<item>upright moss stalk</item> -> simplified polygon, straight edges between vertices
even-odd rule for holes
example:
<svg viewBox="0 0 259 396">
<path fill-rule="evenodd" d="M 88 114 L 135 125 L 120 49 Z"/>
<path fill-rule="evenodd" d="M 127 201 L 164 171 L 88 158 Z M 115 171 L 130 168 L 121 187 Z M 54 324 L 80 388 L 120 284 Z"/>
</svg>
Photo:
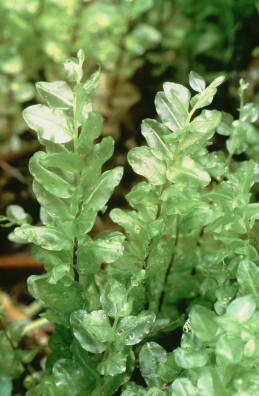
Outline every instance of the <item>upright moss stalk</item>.
<svg viewBox="0 0 259 396">
<path fill-rule="evenodd" d="M 99 139 L 103 118 L 92 110 L 91 95 L 98 82 L 98 71 L 84 83 L 82 70 L 84 59 L 83 51 L 79 51 L 78 58 L 69 60 L 65 66 L 72 88 L 65 82 L 37 83 L 37 90 L 48 105 L 34 105 L 25 110 L 24 117 L 29 126 L 36 131 L 45 150 L 34 154 L 29 165 L 33 180 L 33 189 L 41 207 L 41 226 L 30 226 L 30 218 L 19 206 L 12 206 L 1 220 L 7 225 L 18 225 L 10 235 L 11 240 L 34 243 L 33 256 L 47 269 L 44 275 L 29 277 L 28 284 L 30 292 L 47 310 L 42 316 L 56 325 L 49 343 L 51 351 L 40 372 L 34 372 L 26 377 L 27 396 L 86 396 L 143 396 L 226 396 L 257 395 L 259 376 L 257 367 L 259 346 L 258 317 L 258 232 L 259 206 L 252 188 L 258 178 L 258 165 L 255 160 L 237 161 L 236 155 L 244 152 L 252 157 L 251 138 L 259 113 L 257 105 L 243 103 L 244 82 L 240 88 L 241 97 L 240 116 L 235 122 L 228 114 L 202 108 L 211 104 L 218 87 L 225 80 L 219 76 L 208 86 L 197 73 L 191 72 L 189 82 L 196 94 L 191 98 L 190 90 L 179 84 L 165 82 L 163 91 L 157 94 L 155 102 L 160 121 L 149 119 L 143 121 L 142 131 L 148 146 L 136 147 L 129 152 L 128 159 L 134 171 L 146 179 L 135 185 L 126 197 L 132 209 L 113 209 L 110 215 L 112 220 L 124 229 L 125 233 L 105 231 L 93 239 L 90 234 L 99 212 L 106 210 L 106 203 L 123 175 L 120 167 L 102 172 L 102 166 L 113 154 L 113 141 L 111 137 Z M 33 328 L 33 324 L 23 323 L 12 330 L 0 332 L 0 349 L 7 356 L 6 367 L 0 365 L 0 384 L 10 391 L 12 378 L 17 378 L 35 355 L 26 356 L 19 346 L 21 336 Z M 180 346 L 166 350 L 158 343 L 166 333 L 170 343 L 174 329 L 184 328 Z M 211 150 L 215 131 L 228 137 L 226 143 L 229 154 Z M 19 336 L 17 329 L 23 328 Z"/>
</svg>

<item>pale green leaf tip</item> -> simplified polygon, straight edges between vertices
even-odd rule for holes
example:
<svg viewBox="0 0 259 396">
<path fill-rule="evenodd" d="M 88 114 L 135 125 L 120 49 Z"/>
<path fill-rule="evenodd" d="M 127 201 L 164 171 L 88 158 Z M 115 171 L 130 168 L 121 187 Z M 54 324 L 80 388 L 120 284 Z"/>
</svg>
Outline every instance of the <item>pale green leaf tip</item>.
<svg viewBox="0 0 259 396">
<path fill-rule="evenodd" d="M 79 63 L 82 65 L 84 63 L 85 57 L 85 53 L 83 49 L 79 49 L 77 53 L 77 56 L 79 60 Z"/>
</svg>

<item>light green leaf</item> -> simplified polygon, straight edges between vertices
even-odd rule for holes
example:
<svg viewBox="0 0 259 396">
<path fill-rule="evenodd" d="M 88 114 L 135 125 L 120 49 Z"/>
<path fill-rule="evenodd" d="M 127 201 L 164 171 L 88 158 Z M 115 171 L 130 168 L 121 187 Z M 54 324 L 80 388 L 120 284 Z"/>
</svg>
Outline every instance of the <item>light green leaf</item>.
<svg viewBox="0 0 259 396">
<path fill-rule="evenodd" d="M 123 172 L 123 167 L 117 167 L 113 169 L 105 172 L 101 176 L 96 185 L 89 189 L 89 194 L 86 198 L 84 205 L 84 207 L 90 206 L 93 209 L 97 211 L 102 209 L 106 203 L 114 189 L 119 183 L 121 179 Z"/>
<path fill-rule="evenodd" d="M 185 156 L 179 160 L 174 164 L 167 170 L 167 178 L 171 181 L 176 183 L 189 184 L 204 186 L 208 185 L 211 179 L 209 174 L 198 165 L 194 160 L 187 156 Z"/>
<path fill-rule="evenodd" d="M 194 202 L 191 210 L 185 215 L 182 218 L 180 229 L 183 234 L 196 232 L 199 229 L 210 223 L 215 220 L 216 216 L 215 217 L 215 213 L 209 204 L 201 203 L 196 206 Z"/>
<path fill-rule="evenodd" d="M 201 373 L 199 377 L 197 382 L 198 388 L 201 394 L 205 396 L 219 396 L 217 395 L 224 396 L 228 396 L 228 392 L 226 391 L 226 387 L 222 380 L 217 368 L 204 368 Z"/>
<path fill-rule="evenodd" d="M 100 143 L 94 145 L 92 149 L 88 154 L 86 158 L 82 174 L 81 183 L 81 188 L 86 191 L 90 188 L 94 186 L 101 176 L 101 170 L 104 163 L 112 156 L 114 149 L 114 141 L 111 136 L 102 139 Z"/>
<path fill-rule="evenodd" d="M 172 396 L 198 396 L 196 390 L 192 384 L 192 382 L 187 378 L 179 378 L 174 381 L 171 386 L 172 392 Z"/>
<path fill-rule="evenodd" d="M 94 353 L 101 353 L 106 350 L 105 342 L 112 342 L 114 339 L 114 333 L 107 316 L 104 311 L 100 310 L 93 311 L 90 313 L 88 313 L 84 310 L 80 310 L 75 312 L 71 316 L 71 324 L 73 331 L 74 335 L 77 339 L 82 347 L 87 351 Z"/>
<path fill-rule="evenodd" d="M 150 148 L 143 146 L 145 147 L 138 147 L 131 150 L 128 155 L 128 160 L 131 166 L 136 173 L 147 178 L 151 184 L 160 185 L 165 183 L 165 177 L 166 169 L 165 164 L 153 155 Z"/>
<path fill-rule="evenodd" d="M 81 48 L 80 48 L 77 53 L 77 57 L 80 65 L 84 65 L 83 64 L 85 60 L 85 53 L 83 49 Z"/>
<path fill-rule="evenodd" d="M 56 266 L 62 265 L 66 259 L 67 255 L 67 252 L 62 251 L 56 252 L 58 251 L 50 251 L 42 248 L 38 246 L 34 246 L 32 249 L 32 256 L 38 263 L 43 264 L 46 270 L 49 271 Z"/>
<path fill-rule="evenodd" d="M 165 350 L 158 344 L 154 342 L 148 342 L 141 348 L 139 356 L 141 373 L 145 380 L 148 386 L 162 386 L 162 381 L 158 374 L 158 369 L 160 365 L 166 362 L 167 358 L 167 354 Z"/>
<path fill-rule="evenodd" d="M 165 82 L 163 85 L 164 90 L 166 97 L 176 112 L 183 115 L 185 112 L 186 116 L 188 114 L 190 95 L 190 91 L 185 87 L 183 85 L 169 82 Z"/>
<path fill-rule="evenodd" d="M 126 385 L 126 389 L 122 392 L 121 396 L 141 396 L 146 394 L 144 393 L 146 393 L 144 388 L 132 382 L 130 382 Z"/>
<path fill-rule="evenodd" d="M 53 267 L 51 272 L 50 273 L 49 283 L 52 284 L 56 284 L 58 281 L 66 276 L 70 276 L 68 275 L 71 274 L 71 279 L 73 279 L 73 275 L 71 272 L 71 267 L 69 264 L 65 264 L 65 263 Z"/>
<path fill-rule="evenodd" d="M 82 174 L 81 180 L 80 187 L 82 191 L 89 191 L 96 183 L 100 179 L 102 172 L 101 172 L 103 164 L 112 156 L 114 148 L 114 141 L 111 136 L 109 136 L 103 139 L 102 139 L 100 143 L 94 145 L 92 149 L 86 157 Z"/>
<path fill-rule="evenodd" d="M 197 109 L 210 105 L 213 99 L 213 98 L 217 91 L 217 87 L 224 82 L 224 77 L 222 76 L 219 77 L 218 77 L 203 91 L 199 94 L 196 95 L 193 99 L 195 98 L 194 107 Z"/>
<path fill-rule="evenodd" d="M 139 343 L 150 331 L 153 324 L 155 320 L 155 314 L 147 311 L 143 311 L 137 316 L 128 316 L 120 320 L 117 329 L 117 335 L 124 340 L 125 345 L 134 345 Z"/>
<path fill-rule="evenodd" d="M 254 224 L 254 221 L 259 219 L 259 203 L 249 203 L 245 208 L 245 216 L 249 221 L 250 219 L 250 224 Z"/>
<path fill-rule="evenodd" d="M 216 78 L 215 78 L 210 85 L 210 87 L 216 88 L 220 85 L 225 81 L 225 77 L 224 76 L 220 76 Z"/>
<path fill-rule="evenodd" d="M 132 306 L 128 301 L 126 287 L 115 279 L 111 278 L 108 281 L 100 297 L 100 301 L 104 310 L 108 316 L 115 318 L 116 317 L 124 317 L 131 314 Z"/>
<path fill-rule="evenodd" d="M 122 233 L 118 232 L 111 232 L 107 231 L 102 233 L 95 239 L 93 243 L 93 247 L 95 251 L 95 253 L 103 262 L 110 263 L 114 262 L 115 260 L 123 254 L 124 246 L 123 248 L 123 243 L 125 239 L 125 237 Z"/>
<path fill-rule="evenodd" d="M 84 165 L 84 161 L 83 160 L 77 153 L 67 152 L 66 153 L 63 152 L 59 153 L 55 153 L 47 154 L 43 159 L 42 157 L 41 164 L 45 167 L 49 167 L 56 168 L 60 169 L 65 172 L 67 172 L 65 171 L 77 173 L 75 172 L 80 172 Z"/>
<path fill-rule="evenodd" d="M 90 96 L 93 92 L 98 86 L 100 78 L 100 75 L 101 71 L 99 67 L 87 80 L 84 84 L 83 87 L 87 95 Z"/>
<path fill-rule="evenodd" d="M 127 210 L 123 210 L 119 208 L 115 208 L 110 212 L 110 216 L 113 221 L 114 222 L 118 224 L 125 229 L 125 231 L 129 234 L 133 234 L 137 231 L 136 230 L 140 229 L 140 222 L 135 212 L 134 212 Z"/>
<path fill-rule="evenodd" d="M 86 270 L 91 272 L 90 269 L 94 269 L 94 273 L 98 269 L 101 263 L 111 263 L 118 259 L 123 253 L 124 248 L 123 243 L 125 236 L 121 233 L 117 231 L 113 232 L 105 231 L 98 236 L 94 241 L 90 239 L 80 246 L 78 251 L 78 255 L 80 263 L 82 263 L 82 270 L 85 271 Z"/>
<path fill-rule="evenodd" d="M 20 238 L 28 243 L 33 243 L 40 246 L 45 249 L 50 250 L 58 250 L 56 251 L 64 250 L 68 250 L 72 248 L 72 242 L 62 233 L 56 228 L 51 226 L 36 226 L 24 225 L 19 227 L 14 230 L 14 235 Z"/>
<path fill-rule="evenodd" d="M 196 350 L 193 348 L 182 348 L 178 347 L 180 348 L 175 349 L 174 353 L 175 355 L 175 360 L 178 366 L 187 369 L 197 368 L 204 367 L 208 361 L 209 360 L 209 356 L 205 349 L 204 350 L 198 349 L 200 350 Z"/>
<path fill-rule="evenodd" d="M 21 224 L 19 225 L 31 223 L 32 220 L 30 215 L 25 212 L 23 208 L 18 205 L 9 205 L 7 208 L 6 212 L 7 216 L 9 219 L 17 224 Z"/>
<path fill-rule="evenodd" d="M 254 297 L 251 295 L 245 295 L 247 296 L 240 297 L 236 299 L 230 303 L 227 309 L 227 313 L 234 317 L 239 323 L 243 323 L 248 321 L 252 316 L 254 313 L 256 309 L 256 303 Z"/>
<path fill-rule="evenodd" d="M 97 212 L 93 208 L 85 206 L 82 210 L 79 217 L 77 217 L 74 221 L 75 231 L 77 234 L 77 236 L 80 236 L 83 232 L 86 233 L 90 231 L 94 225 L 94 224 L 96 220 Z"/>
<path fill-rule="evenodd" d="M 28 289 L 31 295 L 38 300 L 45 306 L 52 309 L 44 315 L 52 322 L 69 327 L 69 321 L 71 313 L 78 310 L 83 306 L 82 291 L 81 287 L 78 282 L 75 282 L 68 278 L 59 280 L 54 284 L 49 283 L 49 274 L 45 274 L 40 276 L 34 275 L 30 276 L 28 280 Z"/>
<path fill-rule="evenodd" d="M 143 269 L 139 271 L 132 275 L 131 280 L 131 285 L 132 287 L 136 287 L 140 285 L 142 283 L 143 283 L 146 277 L 146 271 Z"/>
<path fill-rule="evenodd" d="M 230 114 L 225 112 L 221 112 L 222 116 L 222 119 L 220 123 L 217 128 L 217 133 L 221 135 L 228 136 L 229 136 L 232 134 L 233 128 L 232 124 L 234 120 L 233 116 Z"/>
<path fill-rule="evenodd" d="M 194 333 L 200 340 L 209 342 L 215 339 L 216 335 L 217 337 L 218 326 L 215 320 L 216 316 L 213 312 L 206 308 L 202 306 L 197 305 L 192 308 L 190 315 L 192 329 Z"/>
<path fill-rule="evenodd" d="M 50 193 L 60 198 L 70 198 L 72 194 L 73 190 L 73 186 L 68 182 L 55 173 L 45 168 L 41 163 L 46 159 L 47 155 L 46 153 L 39 151 L 33 155 L 33 156 L 30 160 L 29 165 L 29 169 L 32 175 L 37 182 L 43 186 Z"/>
<path fill-rule="evenodd" d="M 163 133 L 164 131 L 161 124 L 154 120 L 150 119 L 147 119 L 142 122 L 141 128 L 141 132 L 142 134 L 145 138 L 148 144 L 152 150 L 152 152 L 158 159 L 162 160 L 166 157 L 172 158 L 172 154 L 163 139 Z"/>
<path fill-rule="evenodd" d="M 141 214 L 141 218 L 145 221 L 153 220 L 156 218 L 158 206 L 158 199 L 157 192 L 155 187 L 149 183 L 144 181 L 136 184 L 126 196 L 128 201 L 132 207 L 137 209 Z"/>
<path fill-rule="evenodd" d="M 94 140 L 98 138 L 100 136 L 102 128 L 103 123 L 103 119 L 101 115 L 98 113 L 94 112 L 90 112 L 85 120 L 83 121 L 81 133 L 80 133 L 78 141 L 78 150 L 79 154 L 88 154 L 91 149 L 93 145 Z"/>
<path fill-rule="evenodd" d="M 92 104 L 89 96 L 84 88 L 82 84 L 80 84 L 75 86 L 74 91 L 74 99 L 73 114 L 73 118 L 77 121 L 78 125 L 82 125 L 85 119 L 88 116 L 89 112 L 92 112 Z"/>
<path fill-rule="evenodd" d="M 259 105 L 254 103 L 246 103 L 240 111 L 241 117 L 240 116 L 241 121 L 247 122 L 254 123 L 256 122 L 259 116 Z"/>
<path fill-rule="evenodd" d="M 204 79 L 197 73 L 193 71 L 191 71 L 189 77 L 189 83 L 191 87 L 193 90 L 201 93 L 206 88 L 206 84 Z"/>
<path fill-rule="evenodd" d="M 42 97 L 47 103 L 50 107 L 58 109 L 70 109 L 73 105 L 73 92 L 69 86 L 65 81 L 57 81 L 53 82 L 36 82 L 36 88 L 39 93 Z"/>
<path fill-rule="evenodd" d="M 176 364 L 174 352 L 169 352 L 171 353 L 167 353 L 167 361 L 159 365 L 158 374 L 161 379 L 162 379 L 163 383 L 170 383 L 176 379 L 179 375 L 181 371 L 181 370 L 177 364 Z"/>
<path fill-rule="evenodd" d="M 195 108 L 198 109 L 207 106 L 211 104 L 214 97 L 217 91 L 217 89 L 213 87 L 209 86 L 200 94 L 198 94 L 196 103 L 195 104 Z"/>
<path fill-rule="evenodd" d="M 188 128 L 192 132 L 200 133 L 204 134 L 215 130 L 219 124 L 221 120 L 221 114 L 219 111 L 215 110 L 203 110 L 200 115 L 195 118 L 190 124 Z"/>
<path fill-rule="evenodd" d="M 150 388 L 147 392 L 146 394 L 145 392 L 145 396 L 166 396 L 165 391 L 164 393 L 161 389 L 154 387 Z"/>
<path fill-rule="evenodd" d="M 216 353 L 220 358 L 221 361 L 227 364 L 237 364 L 241 361 L 243 354 L 244 346 L 244 342 L 238 337 L 230 335 L 221 335 L 218 340 L 216 346 Z"/>
<path fill-rule="evenodd" d="M 257 265 L 251 261 L 243 259 L 240 263 L 238 267 L 237 274 L 237 279 L 243 293 L 250 293 L 257 297 L 259 294 L 259 286 L 258 282 L 259 274 L 259 269 Z"/>
<path fill-rule="evenodd" d="M 39 203 L 46 209 L 48 213 L 52 218 L 52 219 L 59 220 L 63 221 L 64 219 L 69 220 L 67 219 L 71 217 L 69 215 L 69 210 L 68 206 L 65 202 L 65 201 L 57 197 L 45 190 L 43 186 L 36 181 L 34 179 L 33 184 L 33 191 Z"/>
<path fill-rule="evenodd" d="M 173 131 L 180 129 L 182 129 L 185 124 L 188 114 L 190 95 L 190 93 L 188 89 L 181 85 L 173 83 L 164 83 L 164 93 L 160 92 L 156 95 L 155 102 L 156 108 L 159 116 L 166 126 Z"/>
<path fill-rule="evenodd" d="M 115 395 L 117 390 L 124 384 L 129 381 L 129 375 L 126 373 L 122 373 L 120 374 L 115 376 L 105 377 L 107 378 L 105 384 L 105 395 L 110 396 L 111 396 Z M 98 392 L 98 387 L 97 390 Z"/>
<path fill-rule="evenodd" d="M 101 375 L 110 376 L 114 376 L 122 373 L 126 371 L 126 366 L 127 362 L 128 352 L 124 350 L 119 350 L 121 351 L 112 351 L 108 356 L 108 358 L 101 362 L 99 366 L 98 367 L 98 371 L 99 371 Z"/>
<path fill-rule="evenodd" d="M 77 366 L 81 368 L 84 373 L 84 384 L 88 386 L 89 388 L 86 394 L 89 392 L 92 392 L 96 385 L 97 380 L 99 376 L 97 371 L 98 361 L 95 356 L 89 353 L 86 353 L 85 349 L 82 348 L 77 340 L 74 340 L 70 347 L 70 351 L 72 352 L 74 361 L 77 362 Z M 64 328 L 62 326 L 56 330 L 55 334 L 56 336 L 58 332 L 59 337 L 55 343 L 55 347 L 59 350 L 62 340 L 64 340 L 63 343 L 64 346 L 67 350 L 67 345 L 70 344 L 71 338 L 71 332 L 70 327 L 67 332 L 64 332 Z M 51 342 L 49 346 L 53 349 Z"/>
<path fill-rule="evenodd" d="M 88 394 L 92 391 L 93 383 L 92 378 L 89 378 L 89 373 L 85 373 L 85 371 L 82 366 L 79 365 L 78 362 L 68 358 L 64 358 L 58 360 L 54 365 L 52 370 L 52 374 L 51 378 L 53 382 L 53 389 L 49 383 L 46 387 L 46 392 L 54 396 L 61 396 L 71 394 L 71 396 L 82 393 L 83 394 Z M 43 395 L 45 392 L 43 390 Z"/>
<path fill-rule="evenodd" d="M 82 69 L 82 65 L 78 60 L 77 58 L 68 58 L 64 63 L 64 68 L 66 72 L 66 75 L 69 81 L 74 82 L 79 81 L 82 79 L 83 73 Z"/>
<path fill-rule="evenodd" d="M 123 172 L 123 167 L 117 167 L 113 169 L 105 172 L 104 172 L 97 181 L 96 184 L 89 186 L 84 193 L 85 197 L 81 213 L 77 220 L 77 224 L 84 229 L 86 233 L 91 229 L 94 223 L 96 215 L 98 211 L 103 209 L 106 203 L 110 197 L 114 189 L 119 183 L 121 179 Z"/>
<path fill-rule="evenodd" d="M 23 116 L 25 121 L 30 128 L 38 132 L 40 138 L 56 143 L 66 143 L 72 140 L 72 131 L 68 121 L 63 111 L 58 109 L 50 109 L 49 107 L 42 105 L 34 105 L 27 108 L 23 111 Z"/>
</svg>

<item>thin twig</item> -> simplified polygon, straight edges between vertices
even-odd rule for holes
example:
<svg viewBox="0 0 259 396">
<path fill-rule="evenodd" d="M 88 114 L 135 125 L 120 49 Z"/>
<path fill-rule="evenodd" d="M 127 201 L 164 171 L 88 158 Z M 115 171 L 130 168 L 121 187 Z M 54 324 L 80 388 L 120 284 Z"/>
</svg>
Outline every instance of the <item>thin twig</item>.
<svg viewBox="0 0 259 396">
<path fill-rule="evenodd" d="M 158 309 L 160 312 L 164 303 L 165 297 L 165 291 L 168 280 L 170 274 L 176 257 L 178 241 L 179 239 L 179 215 L 177 215 L 176 218 L 176 227 L 175 246 L 175 250 L 173 254 L 170 262 L 167 268 L 165 275 L 164 283 L 164 287 L 159 299 L 159 302 Z"/>
<path fill-rule="evenodd" d="M 75 276 L 75 281 L 79 282 L 79 275 L 77 266 L 78 262 L 78 242 L 77 238 L 74 239 L 73 254 L 73 265 Z"/>
<path fill-rule="evenodd" d="M 50 322 L 45 318 L 41 318 L 36 320 L 35 320 L 28 324 L 23 330 L 23 335 L 27 334 L 28 333 L 34 332 L 34 331 L 39 329 L 48 324 Z"/>
<path fill-rule="evenodd" d="M 0 167 L 6 172 L 10 175 L 15 178 L 22 183 L 28 185 L 30 184 L 27 180 L 18 169 L 12 166 L 6 162 L 2 160 L 0 160 Z"/>
<path fill-rule="evenodd" d="M 35 300 L 29 305 L 24 308 L 26 309 L 23 309 L 24 313 L 29 317 L 32 318 L 41 312 L 43 308 L 42 304 L 38 301 Z"/>
</svg>

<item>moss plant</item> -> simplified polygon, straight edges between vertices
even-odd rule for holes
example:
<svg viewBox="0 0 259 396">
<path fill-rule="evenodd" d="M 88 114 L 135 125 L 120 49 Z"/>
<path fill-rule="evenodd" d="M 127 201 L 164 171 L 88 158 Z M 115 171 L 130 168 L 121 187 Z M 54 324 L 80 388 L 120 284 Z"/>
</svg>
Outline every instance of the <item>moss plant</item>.
<svg viewBox="0 0 259 396">
<path fill-rule="evenodd" d="M 128 153 L 128 161 L 135 172 L 144 178 L 126 195 L 131 209 L 112 209 L 110 216 L 125 232 L 105 231 L 93 238 L 90 234 L 98 213 L 106 211 L 106 204 L 122 176 L 121 166 L 102 172 L 102 165 L 113 155 L 113 141 L 111 137 L 100 138 L 103 118 L 91 108 L 91 95 L 98 83 L 98 71 L 85 83 L 82 70 L 85 55 L 79 50 L 78 59 L 64 64 L 70 84 L 63 81 L 37 83 L 36 88 L 46 104 L 31 106 L 24 111 L 24 118 L 30 128 L 37 132 L 39 141 L 46 149 L 33 154 L 29 166 L 33 179 L 33 190 L 41 208 L 41 225 L 31 226 L 29 217 L 18 206 L 12 206 L 6 216 L 1 218 L 8 225 L 18 225 L 10 235 L 12 241 L 33 244 L 33 257 L 45 266 L 45 274 L 28 278 L 29 290 L 33 297 L 46 307 L 46 311 L 35 325 L 22 322 L 15 330 L 6 328 L 0 332 L 0 348 L 5 361 L 0 366 L 0 384 L 6 396 L 11 395 L 11 381 L 21 375 L 35 355 L 20 348 L 20 339 L 38 325 L 49 322 L 56 325 L 49 342 L 51 353 L 42 361 L 42 371 L 31 370 L 24 380 L 28 396 L 110 396 L 114 395 L 131 396 L 259 396 L 259 336 L 258 231 L 259 208 L 253 188 L 258 179 L 258 165 L 254 159 L 239 161 L 236 154 L 253 151 L 251 141 L 253 126 L 259 116 L 258 105 L 243 103 L 244 81 L 240 87 L 241 102 L 239 119 L 234 121 L 226 114 L 216 110 L 207 109 L 224 78 L 218 76 L 209 86 L 196 72 L 191 72 L 189 82 L 194 95 L 183 85 L 167 82 L 156 97 L 155 102 L 159 120 L 144 119 L 141 130 L 148 145 L 134 148 Z M 212 150 L 215 131 L 228 137 L 226 143 L 228 153 Z M 183 331 L 180 345 L 174 349 L 172 335 L 177 327 Z M 160 344 L 161 334 L 166 335 L 172 347 L 167 350 Z"/>
</svg>

